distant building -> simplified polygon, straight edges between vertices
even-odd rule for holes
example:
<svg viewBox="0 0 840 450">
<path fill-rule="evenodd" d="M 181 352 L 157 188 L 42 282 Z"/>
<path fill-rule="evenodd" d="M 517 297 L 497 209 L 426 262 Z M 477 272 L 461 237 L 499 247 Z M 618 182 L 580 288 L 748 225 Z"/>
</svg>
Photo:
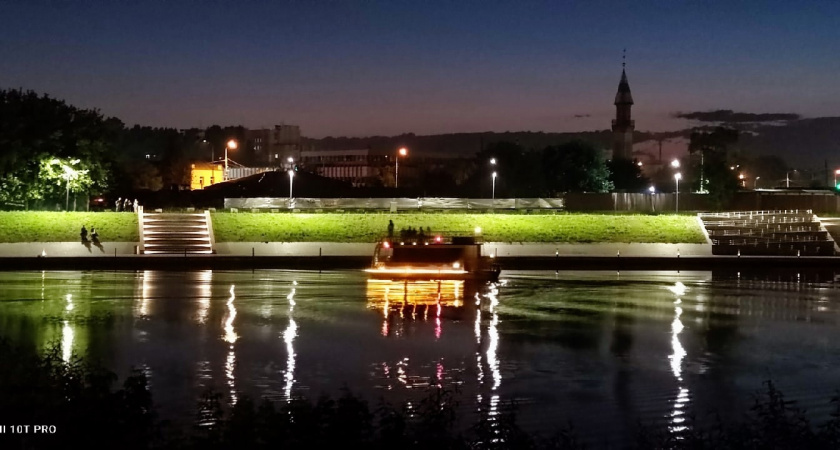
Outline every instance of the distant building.
<svg viewBox="0 0 840 450">
<path fill-rule="evenodd" d="M 274 129 L 245 130 L 246 147 L 253 156 L 254 165 L 277 166 L 285 166 L 289 157 L 299 160 L 301 146 L 301 138 L 300 127 L 296 125 L 275 125 Z"/>
<path fill-rule="evenodd" d="M 633 159 L 633 135 L 635 127 L 635 121 L 631 119 L 631 108 L 634 103 L 625 71 L 623 67 L 621 78 L 615 98 L 616 113 L 616 117 L 612 122 L 613 141 L 612 150 L 612 159 L 620 158 Z"/>
<path fill-rule="evenodd" d="M 208 186 L 224 181 L 224 169 L 222 165 L 205 162 L 196 162 L 191 165 L 190 176 L 191 180 L 190 185 L 190 190 L 195 190 L 202 189 Z"/>
</svg>

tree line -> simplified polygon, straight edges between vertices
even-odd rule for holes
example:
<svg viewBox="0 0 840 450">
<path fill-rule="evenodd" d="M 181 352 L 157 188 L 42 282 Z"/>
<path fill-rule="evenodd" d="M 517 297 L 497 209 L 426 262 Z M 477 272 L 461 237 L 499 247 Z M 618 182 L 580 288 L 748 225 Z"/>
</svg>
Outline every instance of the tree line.
<svg viewBox="0 0 840 450">
<path fill-rule="evenodd" d="M 191 162 L 221 159 L 227 139 L 245 141 L 246 128 L 213 126 L 205 129 L 180 130 L 126 125 L 117 118 L 105 117 L 97 110 L 81 109 L 49 96 L 21 90 L 0 90 L 0 207 L 24 209 L 86 209 L 88 196 L 109 193 L 117 195 L 141 191 L 176 190 L 189 184 Z M 495 197 L 553 197 L 569 192 L 646 192 L 652 185 L 657 193 L 675 191 L 674 170 L 661 162 L 657 168 L 642 168 L 639 160 L 609 159 L 603 148 L 603 132 L 593 132 L 590 140 L 577 139 L 548 146 L 543 139 L 523 143 L 505 140 L 483 143 L 474 157 L 453 159 L 444 163 L 420 163 L 420 155 L 405 159 L 406 169 L 413 166 L 417 177 L 405 181 L 406 188 L 421 196 Z M 792 176 L 786 162 L 776 157 L 750 157 L 739 150 L 739 131 L 721 127 L 694 131 L 690 136 L 689 152 L 682 159 L 683 192 L 706 192 L 722 208 L 738 189 L 756 188 L 760 177 L 765 186 L 777 185 L 780 178 Z M 253 155 L 241 150 L 236 156 L 238 162 L 248 165 Z M 804 173 L 793 171 L 794 185 L 802 186 Z M 496 139 L 504 139 L 509 134 L 496 134 Z M 383 178 L 382 187 L 393 185 Z M 812 175 L 809 185 L 816 184 Z"/>
</svg>

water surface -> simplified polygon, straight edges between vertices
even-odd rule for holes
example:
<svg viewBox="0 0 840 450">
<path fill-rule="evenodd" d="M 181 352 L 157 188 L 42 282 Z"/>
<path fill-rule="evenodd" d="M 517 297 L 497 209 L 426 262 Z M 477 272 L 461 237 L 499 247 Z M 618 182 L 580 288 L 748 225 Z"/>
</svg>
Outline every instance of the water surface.
<svg viewBox="0 0 840 450">
<path fill-rule="evenodd" d="M 294 396 L 338 395 L 344 386 L 372 401 L 418 402 L 433 384 L 457 390 L 463 417 L 516 404 L 520 424 L 532 431 L 547 432 L 572 421 L 582 438 L 596 445 L 632 438 L 637 423 L 661 424 L 677 431 L 690 424 L 689 414 L 702 419 L 715 411 L 735 420 L 752 405 L 752 395 L 769 378 L 817 420 L 828 418 L 830 398 L 840 386 L 840 334 L 838 310 L 840 298 L 831 273 L 728 274 L 705 272 L 503 272 L 500 283 L 476 287 L 459 282 L 423 283 L 373 282 L 357 271 L 260 271 L 128 272 L 0 272 L 0 335 L 38 351 L 59 344 L 66 359 L 74 352 L 98 361 L 124 377 L 133 366 L 146 372 L 161 417 L 187 422 L 193 419 L 196 401 L 204 390 L 211 387 L 223 393 L 230 404 L 247 395 L 283 402 Z"/>
</svg>

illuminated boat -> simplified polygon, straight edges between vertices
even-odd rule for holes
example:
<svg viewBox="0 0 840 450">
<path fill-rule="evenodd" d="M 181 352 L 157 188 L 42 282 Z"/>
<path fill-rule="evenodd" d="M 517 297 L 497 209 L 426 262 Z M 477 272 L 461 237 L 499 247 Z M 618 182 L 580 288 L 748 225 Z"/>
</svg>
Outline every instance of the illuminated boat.
<svg viewBox="0 0 840 450">
<path fill-rule="evenodd" d="M 366 270 L 370 277 L 376 279 L 401 280 L 464 280 L 497 281 L 500 271 L 492 256 L 482 256 L 482 244 L 473 236 L 457 236 L 451 237 L 435 236 L 428 239 L 394 240 L 384 239 L 376 245 L 373 258 L 372 267 Z"/>
</svg>

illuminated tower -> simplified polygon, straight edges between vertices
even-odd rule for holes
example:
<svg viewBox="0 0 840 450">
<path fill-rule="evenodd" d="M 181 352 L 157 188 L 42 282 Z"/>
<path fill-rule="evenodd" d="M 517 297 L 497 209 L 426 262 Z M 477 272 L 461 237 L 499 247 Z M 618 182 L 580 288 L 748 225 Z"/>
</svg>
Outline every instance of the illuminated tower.
<svg viewBox="0 0 840 450">
<path fill-rule="evenodd" d="M 622 74 L 617 93 L 615 97 L 616 117 L 612 122 L 613 139 L 612 154 L 613 159 L 621 158 L 632 159 L 633 143 L 633 134 L 635 126 L 635 122 L 631 118 L 631 108 L 634 102 L 633 101 L 627 77 L 624 69 L 625 63 L 622 61 Z"/>
</svg>

